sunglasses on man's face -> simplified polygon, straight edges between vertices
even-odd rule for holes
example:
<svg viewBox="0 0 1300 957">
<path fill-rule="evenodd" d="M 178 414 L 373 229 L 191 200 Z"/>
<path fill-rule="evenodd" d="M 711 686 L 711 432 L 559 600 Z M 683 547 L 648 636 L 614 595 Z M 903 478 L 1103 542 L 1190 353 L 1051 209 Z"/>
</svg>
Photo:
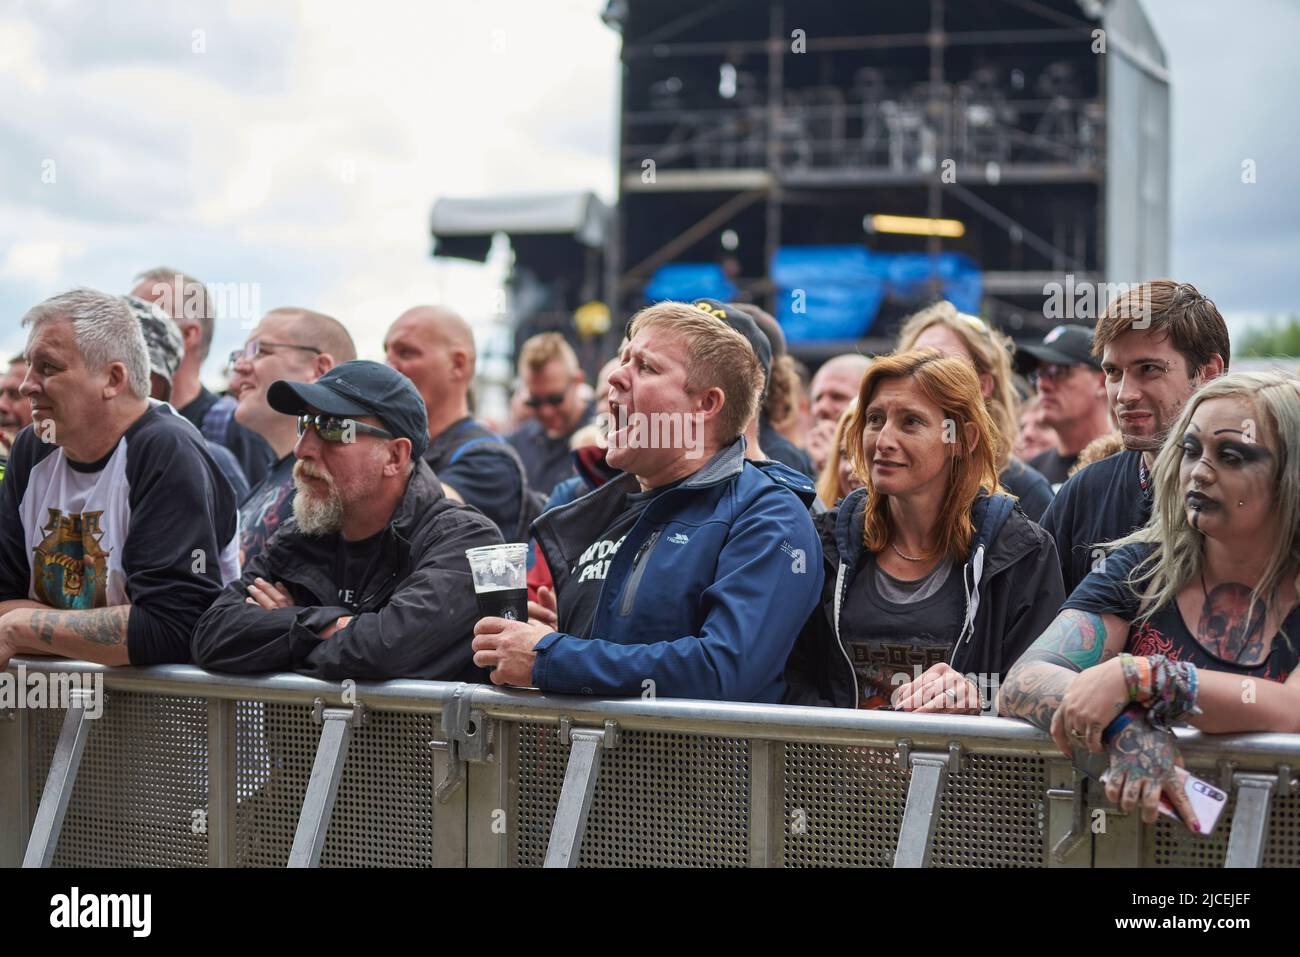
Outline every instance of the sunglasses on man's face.
<svg viewBox="0 0 1300 957">
<path fill-rule="evenodd" d="M 1040 380 L 1048 380 L 1055 384 L 1061 382 L 1069 376 L 1074 367 L 1073 365 L 1065 365 L 1053 363 L 1040 363 L 1035 369 L 1030 372 L 1028 378 L 1031 385 L 1036 387 Z"/>
<path fill-rule="evenodd" d="M 535 410 L 539 409 L 543 406 L 547 406 L 558 407 L 564 403 L 567 395 L 567 389 L 566 391 L 549 395 L 539 396 L 531 396 L 523 403 L 529 408 Z"/>
<path fill-rule="evenodd" d="M 385 430 L 362 423 L 349 418 L 319 414 L 302 413 L 297 418 L 297 433 L 300 438 L 308 428 L 314 429 L 322 440 L 333 443 L 345 443 L 354 441 L 357 433 L 370 434 L 386 439 L 392 439 L 396 437 Z"/>
</svg>

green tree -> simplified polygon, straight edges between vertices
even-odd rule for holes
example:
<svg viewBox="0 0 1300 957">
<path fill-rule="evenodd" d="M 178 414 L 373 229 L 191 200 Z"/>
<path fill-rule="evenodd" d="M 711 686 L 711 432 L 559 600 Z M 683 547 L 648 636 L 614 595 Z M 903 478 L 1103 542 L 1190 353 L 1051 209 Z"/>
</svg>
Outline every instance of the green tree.
<svg viewBox="0 0 1300 957">
<path fill-rule="evenodd" d="M 1300 356 L 1300 315 L 1293 314 L 1285 317 L 1275 317 L 1263 326 L 1252 329 L 1246 333 L 1240 347 L 1234 347 L 1234 353 L 1248 357 Z"/>
</svg>

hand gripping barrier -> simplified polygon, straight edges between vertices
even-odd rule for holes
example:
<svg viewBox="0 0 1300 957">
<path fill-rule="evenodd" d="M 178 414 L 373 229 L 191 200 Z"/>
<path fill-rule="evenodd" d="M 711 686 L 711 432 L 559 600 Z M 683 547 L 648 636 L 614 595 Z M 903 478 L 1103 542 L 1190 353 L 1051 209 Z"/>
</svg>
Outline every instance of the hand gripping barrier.
<svg viewBox="0 0 1300 957">
<path fill-rule="evenodd" d="M 1300 800 L 1290 771 L 1300 759 L 1300 735 L 1178 735 L 1188 768 L 1231 792 L 1230 804 L 1213 836 L 1199 837 L 1163 817 L 1154 827 L 1118 810 L 1035 729 L 1020 721 L 959 716 L 925 716 L 703 701 L 573 698 L 446 682 L 329 683 L 287 673 L 251 678 L 214 674 L 189 666 L 108 669 L 80 662 L 16 658 L 2 678 L 12 683 L 17 669 L 49 679 L 103 675 L 102 701 L 74 689 L 61 702 L 8 700 L 0 716 L 0 866 L 53 866 L 1074 866 L 1300 866 Z"/>
</svg>

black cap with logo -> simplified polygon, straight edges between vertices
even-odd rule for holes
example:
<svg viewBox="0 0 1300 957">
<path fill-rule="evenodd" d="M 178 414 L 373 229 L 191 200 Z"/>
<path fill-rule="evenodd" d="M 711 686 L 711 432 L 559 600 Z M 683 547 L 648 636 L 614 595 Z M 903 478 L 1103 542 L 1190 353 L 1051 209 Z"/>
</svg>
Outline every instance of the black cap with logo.
<svg viewBox="0 0 1300 957">
<path fill-rule="evenodd" d="M 1042 362 L 1066 365 L 1085 364 L 1095 369 L 1100 369 L 1100 360 L 1092 355 L 1093 331 L 1081 325 L 1068 324 L 1057 326 L 1047 333 L 1041 344 L 1017 345 L 1016 365 L 1021 371 L 1028 372 Z"/>
<path fill-rule="evenodd" d="M 388 431 L 412 442 L 412 459 L 421 458 L 428 446 L 428 418 L 424 401 L 410 380 L 386 365 L 367 360 L 353 360 L 336 365 L 313 383 L 278 380 L 268 388 L 267 399 L 271 407 L 284 414 L 297 415 L 312 409 L 327 415 L 350 417 L 372 416 L 379 419 Z"/>
<path fill-rule="evenodd" d="M 746 312 L 714 299 L 700 299 L 694 301 L 692 305 L 716 317 L 746 338 L 758 358 L 763 369 L 764 379 L 763 393 L 766 397 L 771 372 L 772 354 L 771 343 L 753 318 Z"/>
</svg>

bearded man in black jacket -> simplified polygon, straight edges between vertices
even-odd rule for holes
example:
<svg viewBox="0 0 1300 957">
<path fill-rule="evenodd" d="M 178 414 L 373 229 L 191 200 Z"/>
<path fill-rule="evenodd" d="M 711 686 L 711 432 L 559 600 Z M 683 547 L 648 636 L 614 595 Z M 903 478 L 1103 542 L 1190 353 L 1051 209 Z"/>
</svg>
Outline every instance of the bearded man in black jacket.
<svg viewBox="0 0 1300 957">
<path fill-rule="evenodd" d="M 408 379 L 386 366 L 365 360 L 341 363 L 313 383 L 277 381 L 268 389 L 268 403 L 279 412 L 298 416 L 299 439 L 296 447 L 294 516 L 268 540 L 262 552 L 201 618 L 193 636 L 194 661 L 210 669 L 239 672 L 294 670 L 325 679 L 381 680 L 400 677 L 481 681 L 487 676 L 472 664 L 472 629 L 479 615 L 465 550 L 503 541 L 495 526 L 480 511 L 451 501 L 422 457 L 427 444 L 427 415 L 423 401 Z"/>
</svg>

